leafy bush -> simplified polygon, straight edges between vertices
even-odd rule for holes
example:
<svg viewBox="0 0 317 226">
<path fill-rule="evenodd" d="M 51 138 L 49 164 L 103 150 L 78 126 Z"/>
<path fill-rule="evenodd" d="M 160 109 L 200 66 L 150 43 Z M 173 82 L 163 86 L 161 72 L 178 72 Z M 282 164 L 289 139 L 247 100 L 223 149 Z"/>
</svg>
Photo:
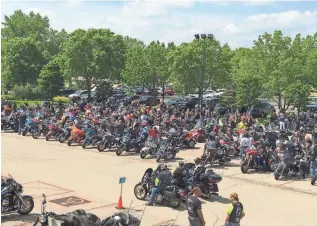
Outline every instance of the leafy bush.
<svg viewBox="0 0 317 226">
<path fill-rule="evenodd" d="M 38 87 L 33 88 L 31 85 L 28 85 L 24 87 L 23 86 L 19 86 L 15 85 L 13 89 L 13 99 L 20 100 L 36 100 L 43 99 L 45 91 L 42 90 Z"/>
<path fill-rule="evenodd" d="M 53 98 L 54 103 L 55 102 L 59 102 L 66 103 L 70 100 L 69 99 L 68 97 L 61 96 L 57 96 Z"/>
<path fill-rule="evenodd" d="M 15 99 L 13 95 L 1 95 L 1 100 L 14 100 Z"/>
</svg>

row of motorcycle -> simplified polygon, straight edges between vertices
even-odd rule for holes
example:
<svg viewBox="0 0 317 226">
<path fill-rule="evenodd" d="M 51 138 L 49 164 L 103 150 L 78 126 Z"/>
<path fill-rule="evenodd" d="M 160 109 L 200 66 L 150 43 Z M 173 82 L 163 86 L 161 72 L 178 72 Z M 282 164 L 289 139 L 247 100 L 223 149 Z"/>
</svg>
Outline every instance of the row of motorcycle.
<svg viewBox="0 0 317 226">
<path fill-rule="evenodd" d="M 65 124 L 64 126 L 54 123 L 49 120 L 45 120 L 31 119 L 27 119 L 25 128 L 22 132 L 23 137 L 24 136 L 31 134 L 34 139 L 44 136 L 47 141 L 54 140 L 64 144 L 66 141 L 68 146 L 75 144 L 81 145 L 84 149 L 88 147 L 95 147 L 101 152 L 107 150 L 116 149 L 116 153 L 119 157 L 123 153 L 138 153 L 143 160 L 147 156 L 155 157 L 158 162 L 162 159 L 167 161 L 175 158 L 179 148 L 183 147 L 194 148 L 196 144 L 195 132 L 172 128 L 169 131 L 165 132 L 165 138 L 155 139 L 150 139 L 147 121 L 138 123 L 142 124 L 136 132 L 135 127 L 128 127 L 122 135 L 118 135 L 113 127 L 108 125 L 108 128 L 101 127 L 97 120 L 93 119 L 83 119 L 75 125 L 74 123 Z"/>
</svg>

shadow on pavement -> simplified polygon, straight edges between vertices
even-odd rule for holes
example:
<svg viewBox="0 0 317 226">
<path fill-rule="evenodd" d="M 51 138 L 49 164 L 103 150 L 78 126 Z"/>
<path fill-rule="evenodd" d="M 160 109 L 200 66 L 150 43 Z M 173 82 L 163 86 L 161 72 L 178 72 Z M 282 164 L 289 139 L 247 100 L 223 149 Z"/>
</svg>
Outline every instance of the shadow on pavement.
<svg viewBox="0 0 317 226">
<path fill-rule="evenodd" d="M 32 222 L 35 222 L 38 216 L 40 216 L 40 214 L 35 214 L 21 215 L 14 213 L 12 214 L 1 216 L 1 219 L 2 223 L 13 221 Z"/>
<path fill-rule="evenodd" d="M 220 196 L 212 196 L 212 201 L 215 201 L 223 204 L 227 204 L 231 203 L 231 200 L 227 198 Z"/>
</svg>

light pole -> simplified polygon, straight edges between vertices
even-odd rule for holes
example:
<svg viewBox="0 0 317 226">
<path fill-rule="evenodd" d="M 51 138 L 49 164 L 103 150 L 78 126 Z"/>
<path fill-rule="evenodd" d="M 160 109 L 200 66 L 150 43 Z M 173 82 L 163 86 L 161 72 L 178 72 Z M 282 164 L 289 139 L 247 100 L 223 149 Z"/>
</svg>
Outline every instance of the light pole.
<svg viewBox="0 0 317 226">
<path fill-rule="evenodd" d="M 196 34 L 194 35 L 196 40 L 201 41 L 203 42 L 202 55 L 202 61 L 200 77 L 199 92 L 199 109 L 201 110 L 203 102 L 204 83 L 205 78 L 206 62 L 206 40 L 208 39 L 212 40 L 214 38 L 213 34 Z"/>
</svg>

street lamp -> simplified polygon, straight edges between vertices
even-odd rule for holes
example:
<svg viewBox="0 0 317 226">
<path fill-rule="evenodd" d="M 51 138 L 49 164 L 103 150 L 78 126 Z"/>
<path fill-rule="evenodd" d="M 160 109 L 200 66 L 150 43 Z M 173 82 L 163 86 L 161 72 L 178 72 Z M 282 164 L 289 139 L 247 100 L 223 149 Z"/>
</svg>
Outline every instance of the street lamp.
<svg viewBox="0 0 317 226">
<path fill-rule="evenodd" d="M 202 56 L 202 61 L 200 78 L 199 91 L 199 109 L 201 110 L 203 102 L 204 81 L 205 79 L 206 61 L 206 40 L 208 39 L 212 40 L 214 37 L 214 35 L 212 34 L 195 34 L 194 36 L 196 40 L 201 41 L 199 40 L 203 41 Z"/>
</svg>

